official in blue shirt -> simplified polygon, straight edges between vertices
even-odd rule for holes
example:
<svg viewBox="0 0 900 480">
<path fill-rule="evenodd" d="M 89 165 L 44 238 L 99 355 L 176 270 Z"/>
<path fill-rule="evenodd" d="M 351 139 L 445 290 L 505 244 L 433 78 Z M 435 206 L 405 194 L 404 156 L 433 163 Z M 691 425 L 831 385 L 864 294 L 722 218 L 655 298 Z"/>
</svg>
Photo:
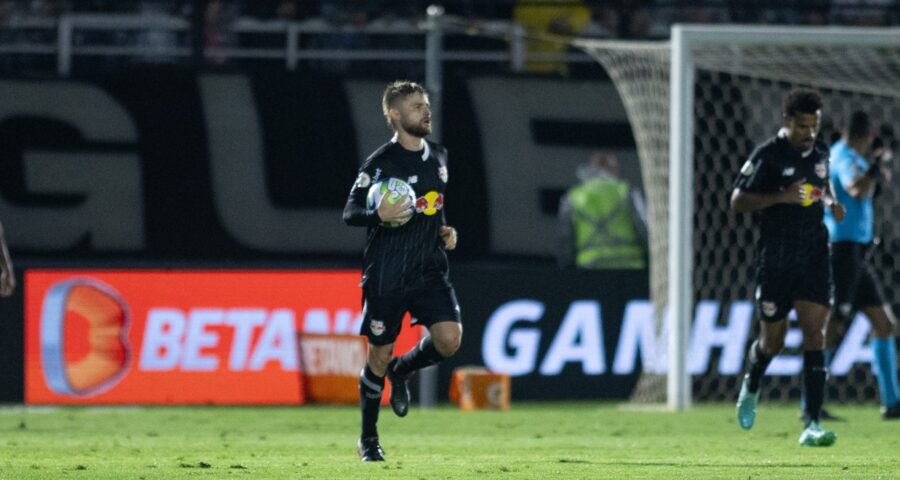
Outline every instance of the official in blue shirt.
<svg viewBox="0 0 900 480">
<path fill-rule="evenodd" d="M 855 311 L 862 311 L 871 322 L 873 333 L 871 346 L 880 393 L 883 419 L 900 419 L 900 383 L 897 376 L 897 357 L 894 330 L 897 321 L 885 298 L 879 277 L 868 260 L 873 238 L 873 196 L 877 187 L 884 188 L 890 184 L 890 172 L 886 166 L 891 154 L 882 149 L 874 150 L 871 163 L 865 158 L 872 146 L 874 139 L 873 129 L 869 117 L 865 112 L 858 111 L 853 113 L 841 139 L 830 148 L 830 174 L 837 200 L 845 206 L 846 216 L 842 222 L 836 222 L 828 210 L 825 211 L 825 222 L 832 245 L 832 269 L 834 277 L 837 318 L 844 320 L 850 319 Z M 826 335 L 832 349 L 834 335 Z"/>
</svg>

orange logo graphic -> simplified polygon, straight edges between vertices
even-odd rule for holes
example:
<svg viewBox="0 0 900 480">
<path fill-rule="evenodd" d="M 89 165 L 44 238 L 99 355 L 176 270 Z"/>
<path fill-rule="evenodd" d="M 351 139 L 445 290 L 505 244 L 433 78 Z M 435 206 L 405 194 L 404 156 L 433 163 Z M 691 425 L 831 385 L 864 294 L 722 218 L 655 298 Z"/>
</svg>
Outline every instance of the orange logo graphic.
<svg viewBox="0 0 900 480">
<path fill-rule="evenodd" d="M 117 382 L 125 371 L 130 357 L 126 336 L 129 317 L 127 305 L 113 289 L 93 279 L 80 278 L 60 282 L 54 285 L 44 297 L 40 330 L 40 349 L 44 376 L 50 388 L 57 393 L 78 396 L 90 396 L 108 389 Z"/>
<path fill-rule="evenodd" d="M 442 209 L 444 201 L 444 195 L 435 191 L 430 191 L 416 200 L 416 211 L 419 213 L 423 213 L 430 216 L 435 214 Z"/>
</svg>

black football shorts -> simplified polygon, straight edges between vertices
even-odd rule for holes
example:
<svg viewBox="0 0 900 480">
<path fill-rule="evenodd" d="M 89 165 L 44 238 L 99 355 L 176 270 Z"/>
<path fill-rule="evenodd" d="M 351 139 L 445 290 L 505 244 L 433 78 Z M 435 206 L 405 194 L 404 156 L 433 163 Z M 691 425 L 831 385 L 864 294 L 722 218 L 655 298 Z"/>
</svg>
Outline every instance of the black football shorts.
<svg viewBox="0 0 900 480">
<path fill-rule="evenodd" d="M 368 337 L 369 344 L 378 345 L 386 345 L 394 343 L 401 330 L 403 318 L 408 311 L 412 318 L 412 325 L 421 325 L 427 328 L 436 323 L 444 321 L 461 322 L 460 310 L 454 288 L 445 286 L 418 289 L 393 295 L 372 295 L 369 288 L 363 287 L 363 319 L 359 333 Z"/>
<path fill-rule="evenodd" d="M 821 254 L 810 257 L 804 264 L 785 267 L 761 262 L 756 271 L 757 285 L 755 296 L 756 307 L 762 321 L 770 322 L 785 319 L 792 308 L 794 302 L 800 300 L 820 304 L 830 309 L 833 304 L 833 289 L 831 265 L 828 251 L 823 249 Z"/>
<path fill-rule="evenodd" d="M 854 311 L 867 307 L 880 306 L 886 303 L 882 285 L 873 267 L 867 260 L 869 244 L 854 242 L 837 242 L 832 245 L 832 267 L 834 272 L 835 294 L 835 301 L 838 313 L 844 318 L 848 318 Z"/>
</svg>

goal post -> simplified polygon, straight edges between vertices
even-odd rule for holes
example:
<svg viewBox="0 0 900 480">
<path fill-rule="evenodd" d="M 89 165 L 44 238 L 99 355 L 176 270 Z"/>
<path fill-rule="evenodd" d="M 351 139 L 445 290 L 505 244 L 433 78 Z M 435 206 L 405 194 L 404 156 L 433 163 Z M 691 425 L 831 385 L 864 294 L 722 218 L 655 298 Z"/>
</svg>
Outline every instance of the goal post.
<svg viewBox="0 0 900 480">
<path fill-rule="evenodd" d="M 681 26 L 676 25 L 672 30 L 670 71 L 669 152 L 669 221 L 668 286 L 669 324 L 667 384 L 666 404 L 670 410 L 685 410 L 691 406 L 691 386 L 687 368 L 688 333 L 690 329 L 693 295 L 692 266 L 693 202 L 691 197 L 693 173 L 693 155 L 692 140 L 694 77 L 691 44 Z"/>
<path fill-rule="evenodd" d="M 753 279 L 746 272 L 752 253 L 752 224 L 749 218 L 735 219 L 726 209 L 731 177 L 755 144 L 773 135 L 780 125 L 780 98 L 795 85 L 817 88 L 826 93 L 826 115 L 831 115 L 822 133 L 834 135 L 853 108 L 871 109 L 884 128 L 900 120 L 900 28 L 779 27 L 730 25 L 674 25 L 669 42 L 634 42 L 580 39 L 574 42 L 604 66 L 623 100 L 637 141 L 650 217 L 651 295 L 657 310 L 657 334 L 664 337 L 668 330 L 665 391 L 659 381 L 644 382 L 651 391 L 639 393 L 653 401 L 665 400 L 670 410 L 689 409 L 693 390 L 687 355 L 690 328 L 696 300 L 713 298 L 724 302 L 750 299 Z M 891 217 L 900 197 L 888 192 L 876 212 Z M 732 395 L 738 381 L 717 384 L 722 396 Z M 900 242 L 900 231 L 888 230 L 889 240 Z M 896 141 L 894 130 L 882 128 L 881 133 Z M 715 230 L 731 229 L 728 235 Z M 661 314 L 666 305 L 669 315 Z"/>
</svg>

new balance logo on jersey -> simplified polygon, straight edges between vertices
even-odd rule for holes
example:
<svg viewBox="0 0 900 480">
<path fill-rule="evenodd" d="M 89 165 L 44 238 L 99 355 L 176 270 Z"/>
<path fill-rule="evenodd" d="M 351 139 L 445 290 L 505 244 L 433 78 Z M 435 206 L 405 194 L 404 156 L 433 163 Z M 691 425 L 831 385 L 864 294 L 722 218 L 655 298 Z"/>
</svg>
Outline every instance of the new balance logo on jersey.
<svg viewBox="0 0 900 480">
<path fill-rule="evenodd" d="M 782 176 L 790 176 L 794 175 L 795 171 L 795 167 L 786 167 L 782 172 Z"/>
</svg>

